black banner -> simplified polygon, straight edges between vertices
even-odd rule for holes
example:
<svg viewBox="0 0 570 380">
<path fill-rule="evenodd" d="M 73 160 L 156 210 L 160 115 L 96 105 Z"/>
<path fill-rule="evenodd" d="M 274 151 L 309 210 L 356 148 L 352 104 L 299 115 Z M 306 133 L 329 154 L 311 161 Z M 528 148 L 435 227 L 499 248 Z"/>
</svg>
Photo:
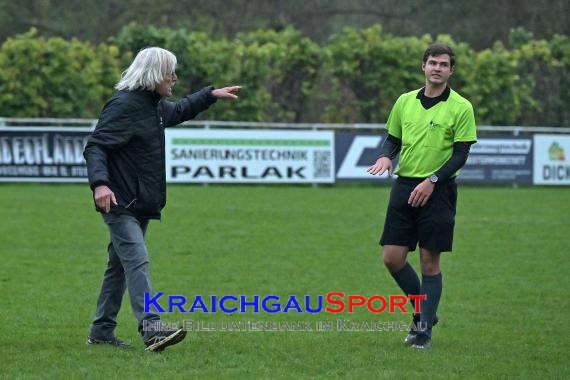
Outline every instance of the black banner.
<svg viewBox="0 0 570 380">
<path fill-rule="evenodd" d="M 0 133 L 0 181 L 6 182 L 20 181 L 55 182 L 84 182 L 87 177 L 87 170 L 82 153 L 90 132 L 88 128 L 84 131 L 25 130 L 21 129 L 15 130 L 2 129 Z"/>
<path fill-rule="evenodd" d="M 459 182 L 471 183 L 494 184 L 533 184 L 533 149 L 532 138 L 517 137 L 511 136 L 501 136 L 493 138 L 480 138 L 476 144 L 472 145 L 468 159 L 465 165 L 461 170 L 458 179 Z"/>
</svg>

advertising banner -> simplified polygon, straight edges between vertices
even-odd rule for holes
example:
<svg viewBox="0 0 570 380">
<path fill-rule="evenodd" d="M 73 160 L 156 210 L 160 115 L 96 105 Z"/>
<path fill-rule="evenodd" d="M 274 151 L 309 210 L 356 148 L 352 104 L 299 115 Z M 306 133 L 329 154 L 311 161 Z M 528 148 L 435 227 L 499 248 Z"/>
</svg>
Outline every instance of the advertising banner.
<svg viewBox="0 0 570 380">
<path fill-rule="evenodd" d="M 504 184 L 508 183 L 527 184 L 532 184 L 532 138 L 526 138 L 506 136 L 499 138 L 480 138 L 477 144 L 472 145 L 468 160 L 460 172 L 458 181 L 471 183 L 490 184 Z M 386 173 L 382 176 L 372 176 L 366 171 L 378 158 L 386 134 L 384 131 L 366 133 L 342 132 L 335 134 L 335 158 L 337 170 L 337 182 L 358 181 L 362 182 L 371 181 L 383 182 L 390 181 Z M 393 165 L 398 165 L 396 159 Z"/>
<path fill-rule="evenodd" d="M 479 138 L 478 142 L 471 146 L 469 157 L 465 165 L 460 171 L 458 181 L 463 182 L 489 184 L 505 184 L 509 183 L 518 184 L 532 184 L 532 138 L 508 136 L 502 136 L 499 138 Z"/>
<path fill-rule="evenodd" d="M 168 182 L 211 183 L 290 183 L 387 182 L 389 176 L 371 176 L 366 170 L 377 158 L 386 135 L 384 131 L 376 132 L 286 131 L 264 130 L 233 130 L 166 129 L 166 173 Z M 505 136 L 490 138 L 483 137 L 473 145 L 466 165 L 462 168 L 458 181 L 476 184 L 529 184 L 570 185 L 570 135 L 536 135 L 532 137 Z M 0 128 L 0 182 L 86 182 L 87 173 L 82 153 L 90 131 L 86 128 L 17 127 L 13 128 Z"/>
<path fill-rule="evenodd" d="M 368 167 L 374 164 L 379 155 L 380 149 L 387 135 L 383 130 L 382 132 L 363 132 L 359 133 L 349 132 L 339 132 L 335 134 L 335 161 L 337 170 L 336 177 L 338 182 L 355 181 L 364 182 L 368 181 L 385 182 L 389 179 L 387 172 L 381 176 L 372 176 L 367 171 Z M 397 161 L 393 162 L 396 166 Z"/>
<path fill-rule="evenodd" d="M 534 135 L 534 142 L 535 146 L 534 153 L 534 175 L 533 180 L 534 184 L 547 185 L 566 185 L 570 184 L 570 136 L 566 135 Z"/>
<path fill-rule="evenodd" d="M 278 131 L 256 130 L 216 130 L 166 129 L 166 173 L 168 182 L 204 183 L 333 183 L 335 178 L 334 157 L 334 133 L 327 131 Z"/>
<path fill-rule="evenodd" d="M 86 165 L 82 154 L 90 129 L 76 130 L 70 130 L 37 128 L 20 128 L 13 130 L 0 130 L 0 182 L 85 182 L 87 177 Z"/>
</svg>

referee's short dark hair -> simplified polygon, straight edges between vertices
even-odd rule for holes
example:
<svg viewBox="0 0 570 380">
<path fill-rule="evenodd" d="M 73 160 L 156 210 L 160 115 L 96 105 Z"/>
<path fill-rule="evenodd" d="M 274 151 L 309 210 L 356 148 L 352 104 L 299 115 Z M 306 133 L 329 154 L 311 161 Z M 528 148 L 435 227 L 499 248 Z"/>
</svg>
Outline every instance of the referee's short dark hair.
<svg viewBox="0 0 570 380">
<path fill-rule="evenodd" d="M 455 64 L 455 55 L 452 49 L 447 45 L 439 43 L 435 43 L 430 45 L 424 53 L 423 58 L 423 63 L 426 63 L 429 56 L 438 56 L 444 54 L 448 54 L 450 57 L 450 64 L 453 68 Z"/>
</svg>

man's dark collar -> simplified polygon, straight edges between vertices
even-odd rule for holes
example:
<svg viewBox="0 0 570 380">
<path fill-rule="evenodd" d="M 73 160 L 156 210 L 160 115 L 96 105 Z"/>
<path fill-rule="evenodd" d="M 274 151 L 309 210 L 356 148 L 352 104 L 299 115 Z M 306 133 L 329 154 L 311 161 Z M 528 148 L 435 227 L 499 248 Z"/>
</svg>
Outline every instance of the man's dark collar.
<svg viewBox="0 0 570 380">
<path fill-rule="evenodd" d="M 425 87 L 420 89 L 417 94 L 416 98 L 419 99 L 422 105 L 426 110 L 433 107 L 437 104 L 442 101 L 447 101 L 450 95 L 450 87 L 447 85 L 443 92 L 438 96 L 432 98 L 425 96 Z"/>
<path fill-rule="evenodd" d="M 424 98 L 436 101 L 447 101 L 450 95 L 450 87 L 448 86 L 447 85 L 443 92 L 439 96 L 432 98 L 426 96 L 425 93 L 425 87 L 421 88 L 416 97 L 417 99 L 421 99 Z"/>
</svg>

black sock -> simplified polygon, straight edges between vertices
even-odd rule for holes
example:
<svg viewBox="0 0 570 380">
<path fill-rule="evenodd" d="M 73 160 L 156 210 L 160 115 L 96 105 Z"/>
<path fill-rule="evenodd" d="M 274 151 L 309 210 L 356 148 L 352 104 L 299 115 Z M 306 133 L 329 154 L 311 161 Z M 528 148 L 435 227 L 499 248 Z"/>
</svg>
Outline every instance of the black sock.
<svg viewBox="0 0 570 380">
<path fill-rule="evenodd" d="M 426 300 L 420 300 L 420 310 L 421 312 L 420 327 L 428 326 L 426 333 L 431 336 L 431 332 L 433 325 L 433 320 L 436 314 L 442 291 L 442 275 L 441 273 L 431 276 L 422 274 L 422 284 L 420 294 L 422 295 L 426 294 Z"/>
<path fill-rule="evenodd" d="M 412 295 L 416 295 L 420 294 L 420 282 L 418 276 L 412 266 L 406 261 L 405 265 L 402 269 L 395 273 L 390 272 L 396 282 L 402 290 L 406 296 Z M 413 307 L 415 308 L 415 302 L 413 299 L 411 302 Z"/>
</svg>

